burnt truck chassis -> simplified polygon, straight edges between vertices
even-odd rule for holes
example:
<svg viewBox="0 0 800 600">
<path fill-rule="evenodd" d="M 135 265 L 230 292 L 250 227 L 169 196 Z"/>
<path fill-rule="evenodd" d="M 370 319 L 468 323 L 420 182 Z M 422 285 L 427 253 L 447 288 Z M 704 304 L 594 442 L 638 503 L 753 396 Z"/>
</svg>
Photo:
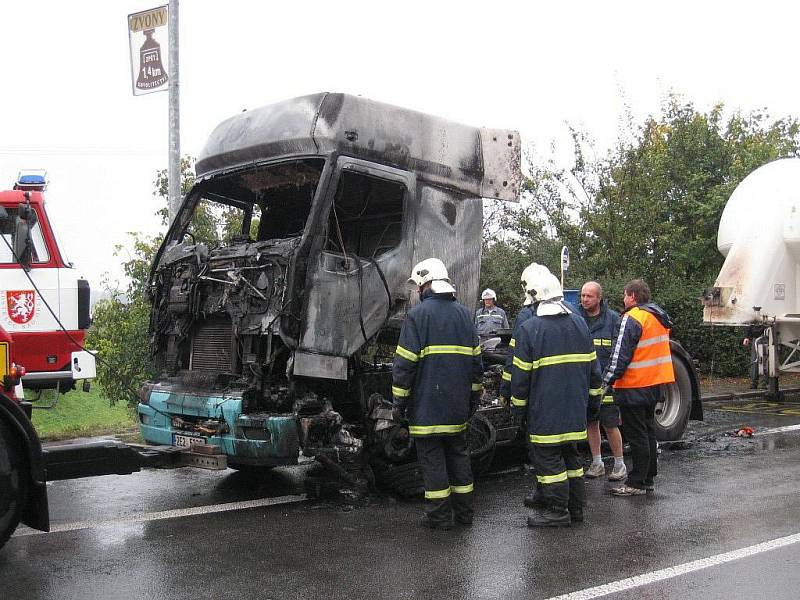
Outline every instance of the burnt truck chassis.
<svg viewBox="0 0 800 600">
<path fill-rule="evenodd" d="M 155 259 L 150 277 L 152 347 L 159 378 L 142 386 L 138 411 L 143 438 L 149 443 L 212 445 L 221 448 L 232 468 L 249 469 L 297 463 L 300 451 L 330 466 L 360 464 L 371 480 L 370 467 L 408 463 L 411 443 L 406 429 L 390 419 L 391 361 L 406 311 L 419 300 L 405 281 L 413 264 L 433 255 L 448 264 L 460 298 L 477 298 L 482 231 L 482 196 L 516 201 L 521 180 L 519 135 L 513 131 L 479 129 L 357 97 L 328 93 L 302 97 L 243 113 L 217 126 L 197 161 L 197 182 L 187 195 Z M 203 239 L 200 217 L 204 211 L 237 215 L 234 229 L 213 240 Z M 481 415 L 472 424 L 475 452 L 485 460 L 487 440 L 497 437 L 490 419 Z"/>
</svg>

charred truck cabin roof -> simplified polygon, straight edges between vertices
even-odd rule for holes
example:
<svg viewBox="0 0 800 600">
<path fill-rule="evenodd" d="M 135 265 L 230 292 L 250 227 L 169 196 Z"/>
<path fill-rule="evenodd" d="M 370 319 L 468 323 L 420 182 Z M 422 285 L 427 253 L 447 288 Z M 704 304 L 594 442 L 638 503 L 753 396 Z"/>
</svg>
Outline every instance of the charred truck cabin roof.
<svg viewBox="0 0 800 600">
<path fill-rule="evenodd" d="M 165 414 L 182 415 L 172 425 L 191 422 L 193 433 L 204 433 L 195 424 L 207 419 L 206 435 L 239 438 L 270 436 L 241 422 L 256 415 L 296 415 L 328 403 L 348 421 L 360 424 L 370 392 L 389 394 L 388 366 L 402 319 L 416 296 L 406 282 L 412 264 L 431 256 L 440 257 L 448 266 L 460 300 L 471 305 L 478 292 L 482 230 L 482 197 L 516 200 L 520 182 L 520 139 L 515 131 L 477 129 L 432 116 L 344 94 L 322 93 L 298 98 L 242 113 L 220 124 L 211 135 L 196 164 L 197 178 L 157 255 L 151 275 L 153 350 L 162 376 L 142 393 L 146 404 L 161 396 Z M 211 408 L 210 399 L 242 402 L 235 415 Z M 149 436 L 149 442 L 174 443 L 163 433 Z M 209 225 L 211 216 L 225 225 L 218 231 Z"/>
</svg>

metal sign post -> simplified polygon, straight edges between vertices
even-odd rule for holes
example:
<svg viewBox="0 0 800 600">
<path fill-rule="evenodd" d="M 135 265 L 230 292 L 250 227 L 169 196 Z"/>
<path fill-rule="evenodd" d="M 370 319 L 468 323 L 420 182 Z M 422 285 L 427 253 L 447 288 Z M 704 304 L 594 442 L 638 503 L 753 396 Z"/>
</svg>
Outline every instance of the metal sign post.
<svg viewBox="0 0 800 600">
<path fill-rule="evenodd" d="M 569 251 L 567 246 L 563 246 L 561 252 L 561 282 L 562 290 L 564 287 L 564 277 L 565 273 L 569 270 L 570 263 L 569 256 Z"/>
<path fill-rule="evenodd" d="M 172 71 L 172 78 L 169 88 L 169 159 L 168 182 L 168 198 L 169 218 L 170 224 L 175 219 L 180 205 L 181 197 L 180 148 L 179 91 L 179 35 L 178 18 L 179 0 L 169 0 L 169 58 Z"/>
</svg>

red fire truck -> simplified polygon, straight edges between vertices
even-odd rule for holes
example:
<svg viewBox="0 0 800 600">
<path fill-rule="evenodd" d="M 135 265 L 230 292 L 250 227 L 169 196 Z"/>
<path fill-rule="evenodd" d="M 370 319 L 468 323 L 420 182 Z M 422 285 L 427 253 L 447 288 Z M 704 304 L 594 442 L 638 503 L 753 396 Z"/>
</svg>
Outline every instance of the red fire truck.
<svg viewBox="0 0 800 600">
<path fill-rule="evenodd" d="M 96 372 L 94 356 L 82 348 L 89 323 L 90 289 L 88 281 L 79 276 L 62 251 L 45 209 L 44 191 L 47 183 L 44 171 L 22 171 L 11 191 L 0 191 L 0 207 L 7 216 L 0 221 L 0 317 L 0 324 L 14 339 L 16 360 L 28 369 L 22 384 L 29 389 L 55 389 L 64 392 L 74 388 L 75 381 L 92 379 Z"/>
</svg>

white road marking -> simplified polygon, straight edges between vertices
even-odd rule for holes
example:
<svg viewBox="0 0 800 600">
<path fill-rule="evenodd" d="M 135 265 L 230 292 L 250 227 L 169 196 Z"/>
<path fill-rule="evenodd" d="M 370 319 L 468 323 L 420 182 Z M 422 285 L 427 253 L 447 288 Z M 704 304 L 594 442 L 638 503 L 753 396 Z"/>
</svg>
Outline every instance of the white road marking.
<svg viewBox="0 0 800 600">
<path fill-rule="evenodd" d="M 550 598 L 549 600 L 588 600 L 677 577 L 693 572 L 730 562 L 794 544 L 800 542 L 800 533 L 797 533 L 733 551 L 694 561 L 598 586 Z"/>
<path fill-rule="evenodd" d="M 787 432 L 791 431 L 800 430 L 800 424 L 794 424 L 796 425 L 791 425 L 763 430 L 754 432 L 753 436 L 766 435 L 776 433 Z"/>
<path fill-rule="evenodd" d="M 133 515 L 116 519 L 78 522 L 55 525 L 50 528 L 51 533 L 89 529 L 126 524 L 137 523 L 199 515 L 243 510 L 252 508 L 285 504 L 300 502 L 306 500 L 306 495 L 287 495 L 277 497 L 227 503 L 189 508 L 154 512 Z M 47 533 L 35 530 L 25 530 L 16 533 L 14 537 Z"/>
</svg>

